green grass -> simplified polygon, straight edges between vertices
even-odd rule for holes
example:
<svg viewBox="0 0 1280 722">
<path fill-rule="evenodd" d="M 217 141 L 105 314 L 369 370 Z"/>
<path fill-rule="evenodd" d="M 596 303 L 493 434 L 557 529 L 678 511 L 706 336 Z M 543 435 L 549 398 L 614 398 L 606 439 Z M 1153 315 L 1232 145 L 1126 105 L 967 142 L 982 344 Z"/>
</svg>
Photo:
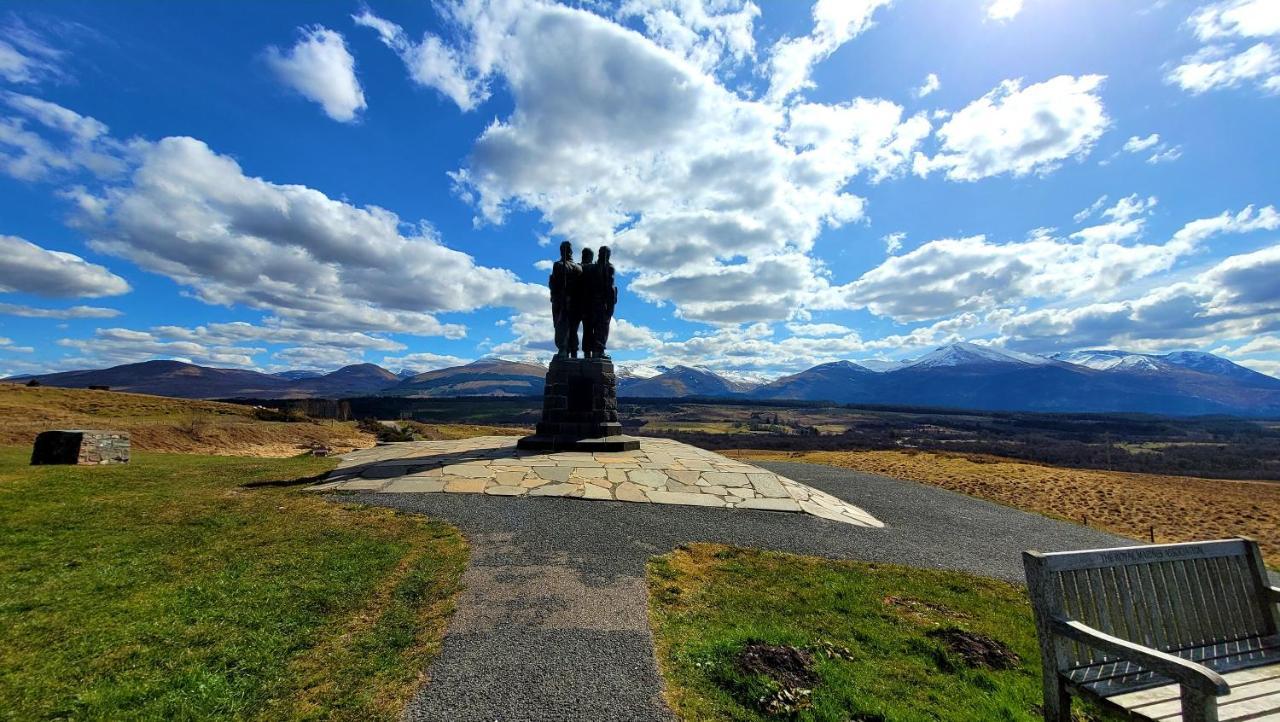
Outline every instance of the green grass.
<svg viewBox="0 0 1280 722">
<path fill-rule="evenodd" d="M 696 543 L 651 560 L 648 569 L 651 618 L 669 703 L 684 720 L 754 720 L 784 718 L 811 720 L 1037 720 L 1041 699 L 1038 649 L 1025 592 L 1009 584 L 964 574 L 878 564 L 838 561 Z M 768 675 L 743 671 L 737 656 L 745 645 L 757 642 L 797 647 L 812 652 L 817 681 L 808 700 L 770 716 L 760 702 L 780 689 Z M 942 629 L 962 629 L 1000 641 L 1021 657 L 1021 664 L 1003 671 L 973 668 L 927 632 Z"/>
<path fill-rule="evenodd" d="M 270 718 L 391 719 L 398 715 L 438 647 L 466 559 L 466 544 L 451 526 L 386 511 L 328 502 L 293 487 L 241 487 L 248 481 L 306 477 L 329 469 L 333 461 L 313 458 L 272 459 L 136 454 L 129 465 L 98 467 L 29 467 L 27 449 L 0 449 L 0 670 L 0 719 Z"/>
</svg>

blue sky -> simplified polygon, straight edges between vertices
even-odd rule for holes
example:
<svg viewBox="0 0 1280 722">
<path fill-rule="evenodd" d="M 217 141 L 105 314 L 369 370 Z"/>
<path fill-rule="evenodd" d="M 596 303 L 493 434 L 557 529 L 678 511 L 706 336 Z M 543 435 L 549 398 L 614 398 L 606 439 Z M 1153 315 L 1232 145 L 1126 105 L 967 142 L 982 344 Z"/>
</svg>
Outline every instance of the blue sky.
<svg viewBox="0 0 1280 722">
<path fill-rule="evenodd" d="M 897 359 L 962 339 L 1038 353 L 1105 347 L 1215 351 L 1266 373 L 1280 373 L 1280 137 L 1280 5 L 1272 0 L 1229 0 L 1203 3 L 1090 0 L 842 0 L 816 3 L 665 0 L 556 4 L 534 1 L 386 3 L 7 2 L 0 13 L 0 373 L 27 373 L 167 358 L 272 371 L 371 362 L 425 370 L 489 355 L 546 360 L 552 351 L 545 271 L 559 241 L 612 246 L 622 294 L 611 344 L 615 358 L 640 367 L 685 362 L 743 374 L 774 375 L 837 359 Z"/>
</svg>

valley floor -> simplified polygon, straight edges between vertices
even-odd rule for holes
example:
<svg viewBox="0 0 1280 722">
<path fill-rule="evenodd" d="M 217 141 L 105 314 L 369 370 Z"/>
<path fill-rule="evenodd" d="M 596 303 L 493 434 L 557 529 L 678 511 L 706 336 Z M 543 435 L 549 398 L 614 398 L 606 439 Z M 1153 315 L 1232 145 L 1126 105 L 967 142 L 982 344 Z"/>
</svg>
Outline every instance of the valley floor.
<svg viewBox="0 0 1280 722">
<path fill-rule="evenodd" d="M 1069 520 L 1146 541 L 1167 542 L 1199 540 L 1244 535 L 1257 539 L 1271 567 L 1280 565 L 1280 483 L 1238 481 L 1062 468 L 974 455 L 953 455 L 925 452 L 881 451 L 838 452 L 826 451 L 747 451 L 727 453 L 748 460 L 776 460 L 820 464 L 924 483 L 1021 509 Z"/>
</svg>

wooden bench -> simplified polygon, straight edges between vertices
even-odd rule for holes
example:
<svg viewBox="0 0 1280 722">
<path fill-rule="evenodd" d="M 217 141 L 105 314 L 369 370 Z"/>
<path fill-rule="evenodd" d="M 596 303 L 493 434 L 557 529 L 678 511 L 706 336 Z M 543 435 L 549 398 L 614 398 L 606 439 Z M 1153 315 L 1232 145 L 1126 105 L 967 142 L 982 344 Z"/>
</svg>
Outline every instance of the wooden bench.
<svg viewBox="0 0 1280 722">
<path fill-rule="evenodd" d="M 1133 719 L 1190 722 L 1261 721 L 1280 722 L 1280 590 L 1270 585 L 1258 544 L 1247 538 L 1056 553 L 1024 552 L 1023 559 L 1041 648 L 1044 690 L 1044 719 L 1053 722 L 1070 720 L 1071 694 L 1090 698 Z"/>
</svg>

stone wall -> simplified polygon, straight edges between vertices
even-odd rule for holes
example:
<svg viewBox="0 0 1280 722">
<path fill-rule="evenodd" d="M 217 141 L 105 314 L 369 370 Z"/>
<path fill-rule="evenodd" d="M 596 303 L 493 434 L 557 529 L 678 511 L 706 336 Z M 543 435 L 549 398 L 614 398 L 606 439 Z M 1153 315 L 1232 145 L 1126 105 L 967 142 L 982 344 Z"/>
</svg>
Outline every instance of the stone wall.
<svg viewBox="0 0 1280 722">
<path fill-rule="evenodd" d="M 97 465 L 129 462 L 130 456 L 130 439 L 128 433 L 99 430 L 54 430 L 39 433 L 34 445 L 31 461 L 32 465 L 58 464 Z"/>
</svg>

